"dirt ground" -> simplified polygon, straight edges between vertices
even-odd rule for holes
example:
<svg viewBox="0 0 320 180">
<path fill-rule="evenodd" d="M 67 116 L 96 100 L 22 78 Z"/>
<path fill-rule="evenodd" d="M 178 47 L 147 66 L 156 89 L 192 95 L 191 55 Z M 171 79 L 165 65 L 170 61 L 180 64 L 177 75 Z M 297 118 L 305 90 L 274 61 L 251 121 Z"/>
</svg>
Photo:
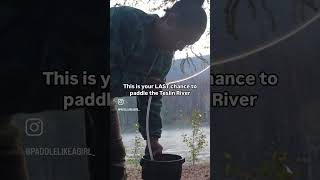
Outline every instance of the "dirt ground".
<svg viewBox="0 0 320 180">
<path fill-rule="evenodd" d="M 193 166 L 191 165 L 183 165 L 183 169 L 182 176 L 181 180 L 208 180 L 210 179 L 209 174 L 210 176 L 210 167 L 209 163 L 201 163 L 203 164 L 198 164 Z M 128 166 L 127 168 L 128 180 L 141 180 L 141 167 L 135 168 L 137 167 L 132 166 Z"/>
</svg>

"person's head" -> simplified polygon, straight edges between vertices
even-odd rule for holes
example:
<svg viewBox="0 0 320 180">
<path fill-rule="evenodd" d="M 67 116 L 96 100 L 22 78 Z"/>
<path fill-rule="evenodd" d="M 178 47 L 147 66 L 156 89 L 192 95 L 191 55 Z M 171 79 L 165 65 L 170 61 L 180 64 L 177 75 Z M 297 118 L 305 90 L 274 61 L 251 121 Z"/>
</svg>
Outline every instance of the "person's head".
<svg viewBox="0 0 320 180">
<path fill-rule="evenodd" d="M 156 29 L 156 42 L 160 48 L 170 50 L 182 50 L 185 46 L 194 44 L 195 42 L 199 40 L 201 36 L 205 31 L 207 23 L 207 16 L 204 9 L 202 7 L 204 0 L 180 0 L 174 4 L 171 8 L 165 10 L 166 14 L 157 22 Z"/>
</svg>

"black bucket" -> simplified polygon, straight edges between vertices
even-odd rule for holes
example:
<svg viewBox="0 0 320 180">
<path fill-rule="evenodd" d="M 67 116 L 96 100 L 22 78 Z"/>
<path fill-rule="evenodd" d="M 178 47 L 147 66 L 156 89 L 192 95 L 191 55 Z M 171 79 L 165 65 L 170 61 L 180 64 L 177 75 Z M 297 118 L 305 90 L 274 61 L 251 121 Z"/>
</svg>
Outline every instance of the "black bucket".
<svg viewBox="0 0 320 180">
<path fill-rule="evenodd" d="M 151 161 L 149 156 L 145 156 L 141 159 L 140 164 L 142 167 L 142 179 L 145 180 L 180 180 L 181 178 L 182 169 L 182 165 L 185 161 L 185 159 L 178 155 L 170 154 L 162 154 L 154 157 L 154 161 Z"/>
</svg>

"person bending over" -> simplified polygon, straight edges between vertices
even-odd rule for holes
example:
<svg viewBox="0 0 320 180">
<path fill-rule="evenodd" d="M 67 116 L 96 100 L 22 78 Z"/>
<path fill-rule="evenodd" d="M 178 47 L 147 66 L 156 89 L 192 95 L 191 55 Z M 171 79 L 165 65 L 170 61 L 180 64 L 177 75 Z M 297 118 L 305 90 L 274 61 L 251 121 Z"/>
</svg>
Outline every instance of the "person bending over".
<svg viewBox="0 0 320 180">
<path fill-rule="evenodd" d="M 124 88 L 123 84 L 161 84 L 165 83 L 165 78 L 171 67 L 174 52 L 178 50 L 183 50 L 186 46 L 191 45 L 198 41 L 205 31 L 207 23 L 207 17 L 202 5 L 204 0 L 180 0 L 174 4 L 171 8 L 165 10 L 166 12 L 163 18 L 153 14 L 148 14 L 136 8 L 125 6 L 114 7 L 110 8 L 110 58 L 111 78 L 110 91 L 112 99 L 119 97 L 128 96 L 128 91 Z M 121 179 L 125 179 L 126 175 L 125 170 L 125 150 L 121 138 L 119 124 L 119 119 L 116 110 L 113 104 L 111 116 L 111 148 L 110 153 L 111 161 L 111 176 L 113 180 Z M 150 127 L 151 147 L 154 155 L 161 154 L 163 149 L 158 140 L 161 136 L 162 121 L 160 114 L 162 103 L 162 96 L 154 96 L 151 103 L 150 110 Z M 148 96 L 137 96 L 138 116 L 139 130 L 146 141 L 145 123 L 148 99 Z M 146 146 L 146 154 L 148 153 Z"/>
</svg>

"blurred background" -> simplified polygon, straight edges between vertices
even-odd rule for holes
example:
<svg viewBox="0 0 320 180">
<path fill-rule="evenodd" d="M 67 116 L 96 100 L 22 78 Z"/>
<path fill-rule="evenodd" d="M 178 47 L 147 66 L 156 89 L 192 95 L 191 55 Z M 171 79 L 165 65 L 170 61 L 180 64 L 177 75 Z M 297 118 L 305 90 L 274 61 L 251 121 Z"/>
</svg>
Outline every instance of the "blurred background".
<svg viewBox="0 0 320 180">
<path fill-rule="evenodd" d="M 184 179 L 192 178 L 194 173 L 198 173 L 197 177 L 204 179 L 209 179 L 210 139 L 210 132 L 209 128 L 210 114 L 209 70 L 194 78 L 180 84 L 193 84 L 197 85 L 197 89 L 192 90 L 191 95 L 186 97 L 170 96 L 163 98 L 163 106 L 161 114 L 163 118 L 163 134 L 160 141 L 164 148 L 164 152 L 182 155 L 187 160 Z M 47 111 L 42 113 L 32 114 L 19 114 L 14 117 L 14 122 L 21 131 L 21 135 L 24 148 L 45 147 L 55 148 L 56 147 L 75 147 L 86 148 L 86 142 L 85 115 L 83 109 L 65 112 L 59 111 Z M 89 180 L 88 165 L 88 157 L 84 156 L 26 156 L 28 170 L 31 180 L 69 180 L 73 179 L 82 180 Z M 176 53 L 174 59 L 171 69 L 167 78 L 167 82 L 176 80 L 187 77 L 202 70 L 208 66 L 210 62 L 210 37 L 209 30 L 210 26 L 209 23 L 206 32 L 199 42 L 183 51 Z M 144 152 L 145 143 L 141 136 L 137 131 L 137 112 L 125 111 L 121 111 L 119 114 L 121 122 L 121 128 L 127 153 L 127 162 L 129 174 L 129 179 L 139 179 L 141 178 L 139 161 Z M 110 7 L 121 5 L 126 5 L 137 7 L 149 13 L 155 13 L 162 17 L 164 13 L 163 9 L 172 5 L 176 1 L 142 1 L 126 0 L 128 1 L 110 1 Z M 27 133 L 31 128 L 27 121 L 31 118 L 41 120 L 42 128 L 40 136 L 31 136 Z M 118 107 L 125 108 L 136 108 L 136 101 L 134 97 L 124 98 L 124 104 L 118 105 Z M 209 5 L 210 1 L 205 1 L 204 5 L 209 18 L 210 12 Z M 199 146 L 193 146 L 197 142 L 201 142 Z"/>
<path fill-rule="evenodd" d="M 315 180 L 320 178 L 320 162 L 319 145 L 320 141 L 319 106 L 319 81 L 320 77 L 318 68 L 320 55 L 319 50 L 320 44 L 319 39 L 320 21 L 318 20 L 290 38 L 276 45 L 238 61 L 218 66 L 211 67 L 211 73 L 257 74 L 261 72 L 274 73 L 279 76 L 279 85 L 272 87 L 263 87 L 259 85 L 251 87 L 211 87 L 213 91 L 228 91 L 232 94 L 258 94 L 259 98 L 254 108 L 211 108 L 211 130 L 212 134 L 211 163 L 213 167 L 212 173 L 213 179 L 274 179 Z M 212 62 L 214 62 L 250 51 L 266 43 L 280 38 L 309 20 L 319 13 L 318 8 L 320 4 L 319 0 L 287 0 L 279 1 L 273 0 L 243 1 L 232 0 L 228 1 L 216 1 L 214 5 L 215 9 L 212 19 L 217 25 L 213 27 L 214 39 Z"/>
</svg>

